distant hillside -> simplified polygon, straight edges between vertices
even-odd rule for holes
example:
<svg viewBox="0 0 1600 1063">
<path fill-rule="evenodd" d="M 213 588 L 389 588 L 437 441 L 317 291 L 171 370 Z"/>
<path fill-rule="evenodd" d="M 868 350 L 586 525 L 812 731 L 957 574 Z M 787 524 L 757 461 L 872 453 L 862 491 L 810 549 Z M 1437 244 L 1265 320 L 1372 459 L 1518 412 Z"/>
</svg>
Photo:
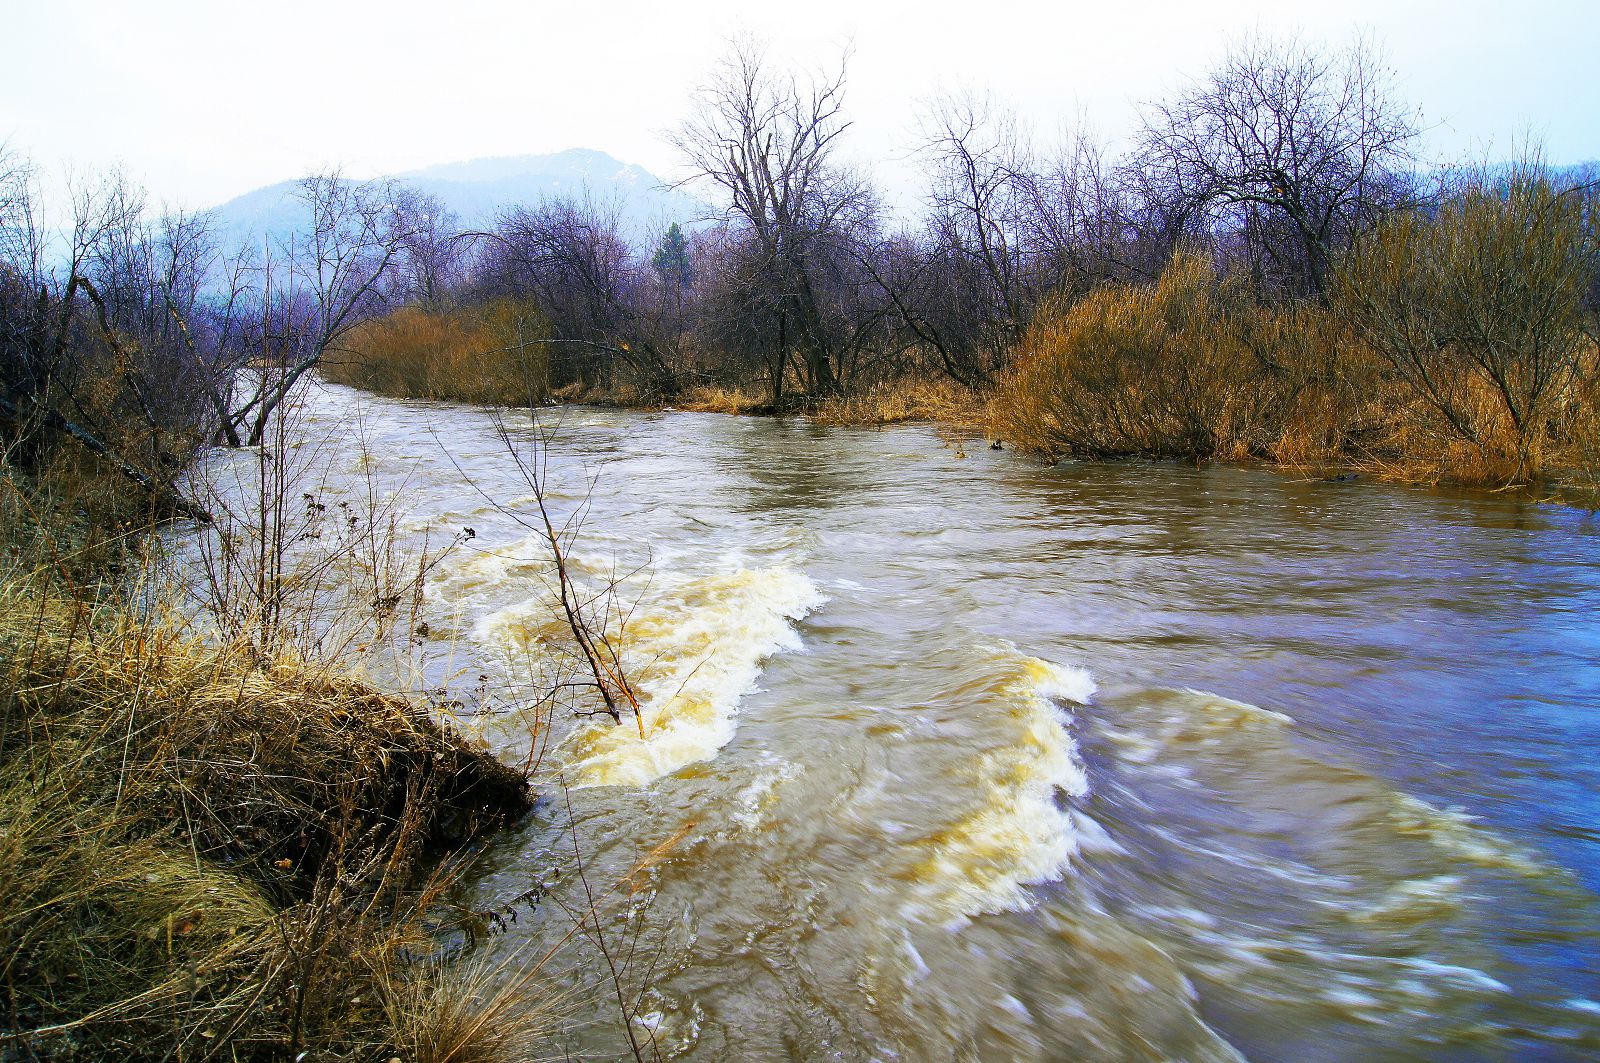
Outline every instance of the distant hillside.
<svg viewBox="0 0 1600 1063">
<path fill-rule="evenodd" d="M 642 245 L 652 244 L 669 222 L 689 223 L 707 215 L 708 208 L 693 196 L 664 187 L 664 183 L 638 165 L 624 163 L 601 151 L 573 149 L 553 154 L 491 158 L 444 164 L 393 175 L 394 179 L 436 197 L 459 216 L 465 228 L 488 226 L 500 208 L 563 197 L 589 197 L 603 206 L 615 205 L 626 236 Z M 305 227 L 304 204 L 297 198 L 298 182 L 286 181 L 249 192 L 216 208 L 219 234 L 228 246 L 261 241 L 263 234 L 281 239 Z"/>
</svg>

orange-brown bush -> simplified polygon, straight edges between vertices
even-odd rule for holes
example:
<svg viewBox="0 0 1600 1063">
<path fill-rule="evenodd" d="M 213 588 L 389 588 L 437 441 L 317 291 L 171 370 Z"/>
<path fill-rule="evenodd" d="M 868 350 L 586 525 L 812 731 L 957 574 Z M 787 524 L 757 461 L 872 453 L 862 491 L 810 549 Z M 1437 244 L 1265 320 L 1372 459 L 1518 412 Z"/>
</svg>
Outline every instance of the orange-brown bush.
<svg viewBox="0 0 1600 1063">
<path fill-rule="evenodd" d="M 814 416 L 820 423 L 844 425 L 884 425 L 910 421 L 936 421 L 953 429 L 981 433 L 984 427 L 984 399 L 980 393 L 944 376 L 921 376 L 904 375 L 876 384 L 867 390 L 835 396 L 825 400 L 816 408 Z"/>
<path fill-rule="evenodd" d="M 1443 449 L 1458 453 L 1458 461 L 1479 480 L 1522 484 L 1537 479 L 1552 465 L 1570 465 L 1586 435 L 1583 414 L 1592 407 L 1596 342 L 1592 289 L 1600 262 L 1595 189 L 1557 189 L 1539 168 L 1529 166 L 1499 184 L 1480 180 L 1446 199 L 1436 212 L 1403 212 L 1390 218 L 1349 256 L 1339 273 L 1338 312 L 1411 389 L 1416 427 L 1432 425 Z"/>
<path fill-rule="evenodd" d="M 1256 311 L 1240 281 L 1218 278 L 1207 259 L 1189 254 L 1177 256 L 1154 287 L 1119 286 L 1102 289 L 1073 304 L 1061 298 L 1043 306 L 1021 344 L 1014 366 L 1000 383 L 992 408 L 997 433 L 1019 447 L 1051 457 L 1135 455 L 1197 459 L 1268 454 L 1281 431 L 1284 409 L 1292 387 L 1290 370 L 1261 355 L 1261 343 L 1282 326 Z"/>
<path fill-rule="evenodd" d="M 326 379 L 390 396 L 453 400 L 491 405 L 527 405 L 544 400 L 549 390 L 549 323 L 536 307 L 525 301 L 504 299 L 451 311 L 431 311 L 410 305 L 361 325 L 352 332 L 345 352 L 325 359 L 321 370 Z"/>
</svg>

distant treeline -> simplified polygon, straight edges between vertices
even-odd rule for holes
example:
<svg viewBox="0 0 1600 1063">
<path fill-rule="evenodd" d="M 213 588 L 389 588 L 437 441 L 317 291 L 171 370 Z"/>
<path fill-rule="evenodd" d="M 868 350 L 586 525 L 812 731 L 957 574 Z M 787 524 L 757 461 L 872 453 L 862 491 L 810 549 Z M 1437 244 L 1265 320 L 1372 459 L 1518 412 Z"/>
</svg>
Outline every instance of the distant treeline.
<svg viewBox="0 0 1600 1063">
<path fill-rule="evenodd" d="M 1251 39 L 1176 97 L 1148 105 L 1127 150 L 1114 155 L 1083 134 L 1044 148 L 1012 117 L 976 98 L 946 98 L 927 109 L 921 157 L 929 180 L 919 222 L 893 223 L 871 181 L 840 162 L 845 74 L 808 82 L 768 68 L 757 51 L 737 49 L 717 69 L 675 141 L 720 213 L 701 227 L 668 227 L 655 247 L 631 247 L 614 212 L 579 199 L 508 207 L 486 231 L 465 233 L 427 196 L 320 176 L 304 183 L 311 229 L 293 248 L 226 259 L 208 245 L 203 216 L 145 224 L 122 185 L 82 201 L 70 269 L 41 278 L 40 259 L 6 249 L 4 393 L 16 411 L 58 411 L 115 437 L 147 466 L 182 438 L 240 443 L 258 437 L 287 386 L 309 369 L 380 391 L 491 402 L 540 401 L 550 394 L 659 405 L 727 395 L 730 407 L 872 411 L 861 399 L 944 382 L 992 405 L 990 421 L 1007 440 L 1050 456 L 1154 455 L 1368 466 L 1397 475 L 1510 483 L 1593 466 L 1600 263 L 1595 172 L 1551 170 L 1535 159 L 1500 168 L 1429 168 L 1417 157 L 1418 123 L 1369 46 L 1334 49 Z M 107 364 L 91 402 L 74 373 Z"/>
<path fill-rule="evenodd" d="M 1301 465 L 1358 466 L 1398 477 L 1512 484 L 1596 466 L 1596 313 L 1600 300 L 1596 171 L 1551 169 L 1533 158 L 1497 168 L 1427 168 L 1417 156 L 1418 121 L 1392 93 L 1390 75 L 1364 45 L 1335 52 L 1258 40 L 1245 43 L 1177 98 L 1149 105 L 1127 152 L 1114 157 L 1083 135 L 1043 150 L 1007 115 L 975 99 L 946 99 L 928 110 L 922 156 L 929 178 L 921 221 L 894 226 L 870 182 L 838 162 L 844 76 L 800 86 L 747 50 L 730 56 L 676 141 L 722 213 L 690 237 L 673 225 L 653 249 L 630 248 L 614 216 L 578 200 L 507 209 L 492 230 L 450 243 L 428 273 L 439 282 L 411 298 L 420 311 L 448 316 L 462 306 L 517 299 L 544 312 L 551 390 L 622 401 L 815 410 L 871 419 L 875 408 L 904 412 L 896 397 L 941 379 L 988 405 L 987 424 L 1010 442 L 1047 455 L 1249 458 Z M 355 342 L 357 364 L 401 358 L 392 344 Z"/>
</svg>

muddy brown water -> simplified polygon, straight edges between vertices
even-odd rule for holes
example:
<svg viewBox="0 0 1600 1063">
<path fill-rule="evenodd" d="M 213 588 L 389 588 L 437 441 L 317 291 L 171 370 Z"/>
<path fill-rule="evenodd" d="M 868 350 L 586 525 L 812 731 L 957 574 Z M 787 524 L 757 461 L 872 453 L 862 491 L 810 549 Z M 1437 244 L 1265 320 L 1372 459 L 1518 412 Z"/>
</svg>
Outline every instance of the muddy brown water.
<svg viewBox="0 0 1600 1063">
<path fill-rule="evenodd" d="M 478 948 L 521 968 L 569 933 L 583 890 L 570 866 L 575 837 L 590 886 L 604 892 L 605 939 L 641 1003 L 635 1035 L 667 1058 L 691 1060 L 1579 1060 L 1600 1051 L 1600 523 L 1573 508 L 1356 483 L 1302 482 L 1267 471 L 1141 463 L 1044 465 L 1006 451 L 948 446 L 923 425 L 859 431 L 788 420 L 574 408 L 549 413 L 548 487 L 558 517 L 587 508 L 572 562 L 588 586 L 620 575 L 625 641 L 649 729 L 562 718 L 544 765 L 545 804 L 492 848 L 467 901 L 491 910 L 568 866 L 547 898 Z M 536 686 L 551 627 L 548 559 L 528 530 L 529 494 L 484 410 L 386 400 L 328 386 L 311 394 L 299 432 L 322 440 L 318 498 L 395 497 L 406 543 L 475 531 L 433 572 L 419 657 L 428 680 L 472 702 L 475 687 Z M 536 981 L 570 1015 L 559 1044 L 577 1057 L 614 1058 L 626 1051 L 613 988 L 592 941 L 578 939 L 545 964 Z M 484 734 L 511 759 L 525 755 L 527 734 L 506 720 L 483 720 Z M 509 435 L 528 441 L 528 417 L 509 416 Z M 627 877 L 646 853 L 672 841 L 656 863 Z"/>
</svg>

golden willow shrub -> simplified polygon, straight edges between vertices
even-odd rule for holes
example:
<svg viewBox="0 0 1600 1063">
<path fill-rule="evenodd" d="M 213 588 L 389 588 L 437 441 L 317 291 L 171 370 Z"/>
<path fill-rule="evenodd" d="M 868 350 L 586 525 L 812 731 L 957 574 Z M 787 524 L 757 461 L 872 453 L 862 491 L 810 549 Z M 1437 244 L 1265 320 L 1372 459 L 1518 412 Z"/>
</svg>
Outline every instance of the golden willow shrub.
<svg viewBox="0 0 1600 1063">
<path fill-rule="evenodd" d="M 548 319 L 531 303 L 523 300 L 502 299 L 460 309 L 433 311 L 410 305 L 358 326 L 350 335 L 345 353 L 325 360 L 322 374 L 331 381 L 390 396 L 452 400 L 490 405 L 530 405 L 543 400 L 549 393 Z"/>
<path fill-rule="evenodd" d="M 1014 364 L 999 386 L 993 408 L 997 431 L 1015 446 L 1053 458 L 1074 455 L 1104 457 L 1127 455 L 1205 459 L 1269 454 L 1280 433 L 1290 370 L 1260 357 L 1260 332 L 1272 321 L 1255 310 L 1241 281 L 1219 279 L 1205 257 L 1186 253 L 1175 258 L 1155 287 L 1119 286 L 1099 290 L 1074 303 L 1062 297 L 1043 306 L 1019 348 Z"/>
<path fill-rule="evenodd" d="M 1339 274 L 1338 311 L 1364 341 L 1384 357 L 1420 401 L 1413 406 L 1448 443 L 1475 452 L 1476 479 L 1528 482 L 1540 476 L 1552 451 L 1580 442 L 1585 389 L 1591 391 L 1596 346 L 1592 311 L 1585 302 L 1597 270 L 1594 190 L 1557 190 L 1543 173 L 1528 167 L 1497 186 L 1480 182 L 1448 198 L 1435 213 L 1409 212 L 1390 218 L 1350 255 Z"/>
</svg>

